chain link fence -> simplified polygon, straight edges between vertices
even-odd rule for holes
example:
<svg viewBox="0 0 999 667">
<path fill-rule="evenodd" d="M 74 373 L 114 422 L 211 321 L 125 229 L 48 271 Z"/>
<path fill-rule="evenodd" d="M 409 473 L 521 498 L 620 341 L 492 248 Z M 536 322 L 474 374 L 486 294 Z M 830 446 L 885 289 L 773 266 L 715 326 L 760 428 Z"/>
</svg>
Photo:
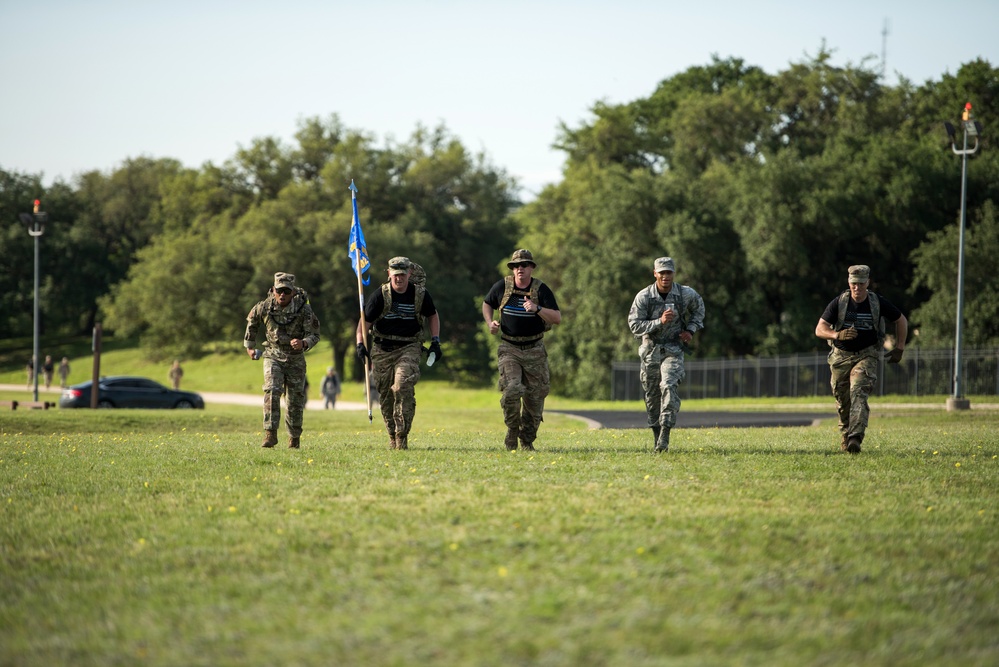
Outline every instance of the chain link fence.
<svg viewBox="0 0 999 667">
<path fill-rule="evenodd" d="M 686 378 L 680 386 L 681 398 L 786 397 L 830 396 L 831 392 L 827 352 L 817 352 L 768 357 L 746 357 L 730 359 L 686 359 Z M 913 347 L 907 348 L 900 364 L 880 363 L 876 395 L 949 395 L 953 394 L 954 350 L 924 350 Z M 964 395 L 999 395 L 999 348 L 962 350 L 962 383 Z M 640 380 L 640 362 L 612 362 L 612 400 L 643 400 L 644 394 Z"/>
</svg>

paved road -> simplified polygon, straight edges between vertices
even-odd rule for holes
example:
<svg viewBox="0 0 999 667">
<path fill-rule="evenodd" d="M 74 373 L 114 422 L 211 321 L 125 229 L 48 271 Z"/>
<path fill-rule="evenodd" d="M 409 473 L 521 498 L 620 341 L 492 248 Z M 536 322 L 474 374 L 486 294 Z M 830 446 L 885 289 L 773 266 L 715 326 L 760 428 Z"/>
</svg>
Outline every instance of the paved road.
<svg viewBox="0 0 999 667">
<path fill-rule="evenodd" d="M 831 409 L 827 412 L 761 412 L 681 411 L 677 419 L 676 428 L 707 428 L 809 426 L 821 419 L 836 419 L 835 409 Z M 564 414 L 578 417 L 587 421 L 591 428 L 606 428 L 619 429 L 648 428 L 646 412 L 596 411 L 562 411 L 554 410 L 549 412 Z"/>
<path fill-rule="evenodd" d="M 716 428 L 806 426 L 813 425 L 818 419 L 836 419 L 835 407 L 831 403 L 827 406 L 818 404 L 808 406 L 808 412 L 780 411 L 738 412 L 681 410 L 677 423 L 677 428 Z M 617 429 L 648 428 L 645 412 L 634 412 L 599 410 L 549 410 L 549 412 L 570 415 L 583 420 L 592 428 L 610 428 Z M 262 407 L 262 395 L 213 392 L 199 392 L 207 403 L 253 405 Z M 889 403 L 871 407 L 875 410 L 916 409 L 945 409 L 944 403 Z M 47 391 L 39 386 L 39 400 L 57 402 L 61 390 L 54 386 Z M 337 400 L 336 410 L 367 410 L 364 403 Z M 8 391 L 25 391 L 25 401 L 30 399 L 32 390 L 16 384 L 2 384 L 0 390 Z M 981 403 L 971 406 L 977 410 L 999 410 L 999 403 Z M 310 399 L 307 405 L 308 410 L 323 410 L 323 399 Z M 375 402 L 373 408 L 376 412 L 379 406 Z"/>
</svg>

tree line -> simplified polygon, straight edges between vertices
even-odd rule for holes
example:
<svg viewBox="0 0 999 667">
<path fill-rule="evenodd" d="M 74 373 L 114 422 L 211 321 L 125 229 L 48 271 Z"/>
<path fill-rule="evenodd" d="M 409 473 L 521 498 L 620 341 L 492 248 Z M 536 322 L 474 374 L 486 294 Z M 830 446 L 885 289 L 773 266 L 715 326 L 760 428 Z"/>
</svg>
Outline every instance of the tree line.
<svg viewBox="0 0 999 667">
<path fill-rule="evenodd" d="M 589 121 L 558 129 L 554 145 L 566 154 L 562 179 L 523 205 L 516 181 L 482 154 L 471 154 L 445 127 L 416 129 L 405 142 L 380 145 L 367 132 L 344 127 L 337 116 L 302 120 L 291 146 L 271 137 L 256 138 L 223 164 L 186 168 L 174 159 L 130 158 L 110 173 L 90 172 L 43 188 L 41 176 L 0 170 L 0 252 L 6 268 L 0 275 L 0 339 L 29 335 L 32 319 L 33 246 L 17 216 L 41 197 L 50 221 L 42 242 L 42 318 L 45 334 L 88 334 L 96 320 L 118 335 L 136 336 L 152 356 L 162 358 L 239 350 L 246 312 L 263 295 L 275 270 L 293 271 L 311 298 L 340 371 L 349 363 L 358 315 L 357 284 L 345 252 L 351 219 L 349 182 L 355 180 L 375 289 L 388 258 L 404 254 L 423 265 L 442 320 L 449 378 L 468 383 L 492 378 L 493 339 L 484 333 L 478 305 L 516 247 L 528 247 L 539 261 L 538 275 L 556 291 L 565 320 L 549 337 L 554 390 L 567 396 L 608 397 L 611 361 L 635 357 L 636 344 L 625 323 L 633 294 L 652 281 L 653 258 L 668 254 L 677 260 L 677 281 L 696 287 L 708 305 L 706 328 L 697 341 L 697 356 L 789 353 L 822 348 L 811 332 L 825 304 L 843 289 L 848 264 L 870 264 L 875 287 L 906 312 L 919 345 L 945 348 L 954 339 L 960 168 L 942 124 L 956 121 L 968 100 L 986 133 L 968 168 L 964 343 L 968 345 L 999 345 L 999 280 L 992 268 L 999 245 L 999 161 L 988 140 L 999 93 L 999 71 L 980 59 L 918 86 L 902 79 L 890 86 L 867 65 L 834 66 L 825 47 L 817 55 L 771 75 L 738 59 L 717 59 L 663 80 L 649 97 L 618 105 L 595 103 Z"/>
</svg>

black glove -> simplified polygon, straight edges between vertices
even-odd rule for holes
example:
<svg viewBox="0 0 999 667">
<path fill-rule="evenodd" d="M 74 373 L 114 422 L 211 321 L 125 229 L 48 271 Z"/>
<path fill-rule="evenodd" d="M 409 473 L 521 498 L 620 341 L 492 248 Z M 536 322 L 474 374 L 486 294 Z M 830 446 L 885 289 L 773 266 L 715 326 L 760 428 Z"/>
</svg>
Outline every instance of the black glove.
<svg viewBox="0 0 999 667">
<path fill-rule="evenodd" d="M 439 340 L 435 337 L 432 341 L 429 350 L 429 355 L 436 355 L 434 362 L 437 363 L 442 359 L 442 353 L 441 346 Z"/>
<path fill-rule="evenodd" d="M 366 358 L 370 358 L 369 352 L 363 342 L 358 342 L 356 345 L 356 355 L 358 359 L 363 360 Z"/>
<path fill-rule="evenodd" d="M 895 348 L 890 351 L 889 356 L 887 363 L 893 364 L 897 364 L 901 361 L 903 354 L 903 350 Z"/>
</svg>

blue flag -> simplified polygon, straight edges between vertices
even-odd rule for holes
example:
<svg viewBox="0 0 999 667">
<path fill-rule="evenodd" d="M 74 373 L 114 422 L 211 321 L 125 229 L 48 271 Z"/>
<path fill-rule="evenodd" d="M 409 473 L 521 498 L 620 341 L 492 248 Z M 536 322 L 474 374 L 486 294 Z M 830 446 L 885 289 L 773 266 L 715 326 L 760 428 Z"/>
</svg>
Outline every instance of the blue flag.
<svg viewBox="0 0 999 667">
<path fill-rule="evenodd" d="M 362 279 L 362 285 L 368 285 L 370 281 L 370 276 L 364 277 L 370 266 L 370 262 L 366 248 L 366 243 L 360 223 L 357 206 L 356 195 L 357 189 L 352 180 L 349 188 L 352 192 L 353 221 L 350 231 L 348 246 L 352 267 L 356 275 Z"/>
</svg>

